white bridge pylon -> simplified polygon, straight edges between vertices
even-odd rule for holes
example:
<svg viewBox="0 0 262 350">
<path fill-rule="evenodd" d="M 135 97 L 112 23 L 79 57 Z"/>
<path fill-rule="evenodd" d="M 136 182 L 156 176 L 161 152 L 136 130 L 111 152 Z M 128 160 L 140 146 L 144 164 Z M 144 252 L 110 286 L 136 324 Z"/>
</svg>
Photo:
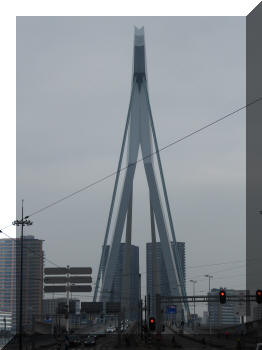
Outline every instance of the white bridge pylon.
<svg viewBox="0 0 262 350">
<path fill-rule="evenodd" d="M 154 246 L 156 241 L 155 232 L 155 222 L 156 225 L 168 278 L 169 286 L 172 296 L 186 296 L 183 274 L 178 250 L 175 244 L 175 252 L 173 255 L 169 233 L 170 231 L 174 244 L 176 240 L 163 173 L 149 99 L 147 83 L 145 54 L 144 27 L 140 29 L 135 28 L 134 49 L 134 59 L 132 89 L 127 118 L 114 187 L 100 263 L 96 284 L 94 296 L 96 302 L 102 270 L 103 267 L 104 273 L 100 297 L 100 301 L 109 301 L 118 260 L 120 245 L 124 229 L 125 221 L 126 223 L 126 247 L 124 257 L 124 264 L 123 285 L 125 289 L 125 304 L 128 308 L 129 291 L 130 287 L 128 277 L 131 272 L 130 259 L 132 212 L 133 182 L 138 156 L 140 146 L 149 190 L 151 223 L 152 249 L 153 260 L 152 264 L 153 270 L 153 279 L 154 294 L 159 293 L 158 277 L 156 271 L 156 259 Z M 106 246 L 107 244 L 115 202 L 123 156 L 127 141 L 128 139 L 127 152 L 127 167 L 124 180 L 111 243 L 109 252 L 106 263 L 104 267 Z M 162 205 L 153 162 L 153 153 L 156 154 L 160 175 L 162 188 L 164 196 L 165 206 Z M 185 312 L 189 312 L 188 303 L 184 303 Z M 165 218 L 164 209 L 168 218 L 168 225 Z"/>
</svg>

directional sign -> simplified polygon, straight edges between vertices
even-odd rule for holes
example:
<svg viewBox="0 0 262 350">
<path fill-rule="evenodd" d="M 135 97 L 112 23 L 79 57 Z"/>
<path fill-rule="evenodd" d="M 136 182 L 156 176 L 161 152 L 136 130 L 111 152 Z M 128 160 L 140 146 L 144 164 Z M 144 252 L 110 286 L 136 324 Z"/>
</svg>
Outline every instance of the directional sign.
<svg viewBox="0 0 262 350">
<path fill-rule="evenodd" d="M 64 285 L 60 286 L 56 286 L 52 285 L 54 286 L 44 286 L 44 292 L 47 293 L 55 293 L 66 292 L 67 290 L 71 292 L 91 292 L 92 290 L 92 286 L 90 285 L 74 285 L 68 286 Z"/>
<path fill-rule="evenodd" d="M 102 313 L 103 311 L 103 302 L 81 302 L 81 312 L 88 313 Z"/>
<path fill-rule="evenodd" d="M 90 267 L 70 267 L 69 269 L 69 273 L 72 274 L 78 275 L 79 274 L 92 274 L 92 268 Z"/>
<path fill-rule="evenodd" d="M 70 283 L 92 283 L 92 277 L 90 276 L 70 276 L 69 279 Z"/>
<path fill-rule="evenodd" d="M 67 284 L 68 282 L 71 283 L 92 283 L 92 277 L 90 276 L 72 276 L 68 277 L 64 276 L 58 276 L 54 277 L 45 277 L 44 279 L 44 283 L 47 284 Z"/>
<path fill-rule="evenodd" d="M 44 292 L 47 293 L 51 293 L 66 292 L 66 287 L 65 285 L 63 286 L 44 286 Z"/>
<path fill-rule="evenodd" d="M 119 313 L 121 308 L 121 306 L 120 302 L 107 302 L 106 305 L 106 313 L 109 314 Z"/>
<path fill-rule="evenodd" d="M 72 285 L 69 287 L 69 291 L 72 292 L 91 292 L 92 290 L 92 286 L 90 285 Z"/>
<path fill-rule="evenodd" d="M 63 275 L 68 273 L 68 269 L 63 267 L 59 268 L 45 268 L 44 271 L 45 275 Z"/>
<path fill-rule="evenodd" d="M 47 284 L 66 284 L 68 280 L 69 279 L 65 276 L 60 276 L 62 277 L 45 277 L 44 279 L 44 283 Z"/>
<path fill-rule="evenodd" d="M 59 267 L 57 268 L 45 268 L 44 271 L 45 275 L 57 275 L 74 274 L 76 275 L 81 274 L 88 275 L 92 274 L 92 268 L 90 267 L 68 267 L 70 268 L 63 267 Z"/>
<path fill-rule="evenodd" d="M 177 305 L 171 305 L 173 306 L 168 306 L 167 309 L 167 313 L 170 314 L 176 314 L 177 313 L 176 306 Z"/>
</svg>

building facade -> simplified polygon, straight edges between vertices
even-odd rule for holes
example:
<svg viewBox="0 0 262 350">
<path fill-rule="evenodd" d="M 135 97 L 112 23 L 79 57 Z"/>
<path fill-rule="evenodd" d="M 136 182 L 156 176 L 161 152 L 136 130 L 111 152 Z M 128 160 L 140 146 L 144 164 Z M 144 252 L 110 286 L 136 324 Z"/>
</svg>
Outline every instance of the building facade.
<svg viewBox="0 0 262 350">
<path fill-rule="evenodd" d="M 40 316 L 42 311 L 43 283 L 43 257 L 42 240 L 36 239 L 32 236 L 24 236 L 23 245 L 23 302 L 23 306 L 22 321 L 23 327 L 31 327 L 32 323 L 32 318 Z M 20 237 L 16 239 L 0 239 L 0 312 L 9 312 L 12 316 L 12 330 L 16 331 L 20 313 L 20 287 L 21 265 L 21 242 Z"/>
<path fill-rule="evenodd" d="M 124 278 L 123 279 L 124 269 L 124 254 L 126 246 L 126 243 L 121 243 L 119 251 L 118 261 L 113 281 L 112 291 L 111 289 L 110 294 L 110 302 L 121 302 L 122 306 L 125 303 L 127 298 L 129 304 L 128 309 L 130 310 L 125 310 L 126 318 L 133 319 L 137 319 L 138 315 L 138 304 L 141 297 L 140 294 L 140 286 L 139 263 L 139 247 L 131 244 L 130 255 L 130 262 L 131 270 L 129 282 L 130 284 L 130 288 L 129 292 L 125 293 Z M 109 247 L 107 245 L 105 255 L 105 263 L 108 257 L 109 251 Z M 105 264 L 104 262 L 102 269 L 102 279 L 104 276 Z"/>
<path fill-rule="evenodd" d="M 33 319 L 37 320 L 41 318 L 42 310 L 43 288 L 43 264 L 44 260 L 43 245 L 43 240 L 37 239 L 33 235 L 24 236 L 23 243 L 23 283 L 23 308 L 22 323 L 24 328 L 31 328 Z M 20 311 L 20 292 L 21 252 L 21 240 L 19 237 L 16 241 L 16 265 L 17 269 L 16 290 L 16 302 L 16 322 L 18 326 Z"/>
<path fill-rule="evenodd" d="M 12 239 L 0 239 L 0 313 L 3 314 L 9 313 L 9 318 L 14 318 L 16 307 L 16 240 Z M 15 323 L 15 321 L 12 322 Z"/>
<path fill-rule="evenodd" d="M 165 265 L 160 242 L 156 242 L 156 268 L 158 279 L 158 284 L 157 288 L 160 295 L 165 296 L 171 296 L 171 292 L 168 280 L 167 270 Z M 155 315 L 155 293 L 153 283 L 153 275 L 152 252 L 152 243 L 146 243 L 146 253 L 147 285 L 148 307 L 148 314 Z M 171 247 L 174 253 L 175 249 L 175 245 L 176 245 L 179 253 L 179 257 L 182 269 L 184 284 L 186 288 L 185 280 L 186 282 L 186 261 L 185 246 L 185 242 L 177 242 L 175 243 L 171 242 Z"/>
</svg>

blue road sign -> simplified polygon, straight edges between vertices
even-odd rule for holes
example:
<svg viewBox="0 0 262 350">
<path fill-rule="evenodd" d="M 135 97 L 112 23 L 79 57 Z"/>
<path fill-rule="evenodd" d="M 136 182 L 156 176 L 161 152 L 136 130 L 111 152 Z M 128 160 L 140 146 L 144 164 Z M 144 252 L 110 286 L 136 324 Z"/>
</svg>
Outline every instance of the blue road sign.
<svg viewBox="0 0 262 350">
<path fill-rule="evenodd" d="M 170 314 L 176 314 L 176 305 L 171 305 L 173 306 L 168 306 L 167 309 L 167 313 Z"/>
</svg>

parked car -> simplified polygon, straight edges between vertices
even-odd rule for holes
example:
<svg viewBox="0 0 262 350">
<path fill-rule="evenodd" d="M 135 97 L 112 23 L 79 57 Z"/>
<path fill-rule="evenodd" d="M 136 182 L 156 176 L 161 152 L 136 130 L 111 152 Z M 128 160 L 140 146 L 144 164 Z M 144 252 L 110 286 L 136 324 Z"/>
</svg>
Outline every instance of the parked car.
<svg viewBox="0 0 262 350">
<path fill-rule="evenodd" d="M 114 331 L 114 327 L 109 326 L 106 330 L 107 333 L 113 333 Z"/>
<path fill-rule="evenodd" d="M 86 346 L 92 346 L 96 345 L 96 338 L 93 336 L 88 336 L 85 340 L 84 338 L 83 345 Z"/>
</svg>

